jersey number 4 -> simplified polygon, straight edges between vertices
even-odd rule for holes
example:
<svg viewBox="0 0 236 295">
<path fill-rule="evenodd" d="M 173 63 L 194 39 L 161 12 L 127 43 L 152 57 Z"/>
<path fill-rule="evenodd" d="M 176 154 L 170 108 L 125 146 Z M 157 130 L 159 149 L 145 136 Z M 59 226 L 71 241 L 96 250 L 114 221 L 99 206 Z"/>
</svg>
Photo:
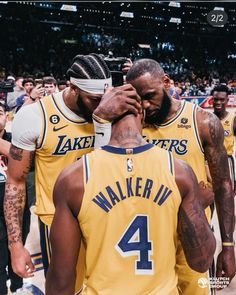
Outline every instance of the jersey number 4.
<svg viewBox="0 0 236 295">
<path fill-rule="evenodd" d="M 150 241 L 148 236 L 149 230 L 148 215 L 136 215 L 130 223 L 126 229 L 124 233 L 118 242 L 115 247 L 122 257 L 133 256 L 138 256 L 138 258 L 135 262 L 135 274 L 140 275 L 153 275 L 153 261 L 149 258 L 152 254 L 152 241 Z"/>
</svg>

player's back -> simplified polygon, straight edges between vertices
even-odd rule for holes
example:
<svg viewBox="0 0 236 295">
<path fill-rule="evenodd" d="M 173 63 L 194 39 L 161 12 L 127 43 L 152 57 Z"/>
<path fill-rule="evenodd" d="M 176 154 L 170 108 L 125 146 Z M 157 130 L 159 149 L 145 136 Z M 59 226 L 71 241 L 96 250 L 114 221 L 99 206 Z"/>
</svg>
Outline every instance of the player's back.
<svg viewBox="0 0 236 295">
<path fill-rule="evenodd" d="M 171 295 L 178 294 L 177 287 L 177 279 L 175 271 L 175 244 L 177 228 L 177 214 L 181 199 L 173 174 L 173 161 L 170 153 L 150 144 L 132 149 L 115 148 L 108 146 L 84 156 L 84 168 L 85 190 L 81 209 L 78 217 L 86 247 L 86 287 L 82 294 L 133 295 Z"/>
</svg>

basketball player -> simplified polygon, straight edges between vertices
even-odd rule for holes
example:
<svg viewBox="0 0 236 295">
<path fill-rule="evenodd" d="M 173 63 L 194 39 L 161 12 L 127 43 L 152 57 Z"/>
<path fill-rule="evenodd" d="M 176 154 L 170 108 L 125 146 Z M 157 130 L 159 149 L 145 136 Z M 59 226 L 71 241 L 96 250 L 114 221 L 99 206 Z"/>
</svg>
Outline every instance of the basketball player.
<svg viewBox="0 0 236 295">
<path fill-rule="evenodd" d="M 177 288 L 177 276 L 175 271 L 176 243 L 177 227 L 189 266 L 203 273 L 211 264 L 215 248 L 215 240 L 197 196 L 199 192 L 196 178 L 191 168 L 181 160 L 173 160 L 171 153 L 147 143 L 142 137 L 141 133 L 142 127 L 141 121 L 142 115 L 133 116 L 128 114 L 113 123 L 111 140 L 108 145 L 84 156 L 80 160 L 64 170 L 59 177 L 54 188 L 54 199 L 56 210 L 51 230 L 52 258 L 46 281 L 46 295 L 68 295 L 73 294 L 76 262 L 80 245 L 82 239 L 86 246 L 86 286 L 81 294 L 128 295 L 139 295 L 143 294 L 168 295 L 179 294 Z"/>
<path fill-rule="evenodd" d="M 184 160 L 191 166 L 197 177 L 198 182 L 206 184 L 207 180 L 205 169 L 205 157 L 208 162 L 210 171 L 213 181 L 213 190 L 215 194 L 215 199 L 219 220 L 222 242 L 222 250 L 218 257 L 216 277 L 227 276 L 231 280 L 235 274 L 235 260 L 233 234 L 234 230 L 234 202 L 227 161 L 227 155 L 223 143 L 223 130 L 219 120 L 215 115 L 203 110 L 195 105 L 184 101 L 179 101 L 169 97 L 163 89 L 163 83 L 164 71 L 156 61 L 149 59 L 141 59 L 135 63 L 127 74 L 126 78 L 127 82 L 133 85 L 136 89 L 143 102 L 143 106 L 146 110 L 146 117 L 145 121 L 150 125 L 143 129 L 143 136 L 150 142 L 171 152 L 176 157 Z M 200 288 L 198 284 L 198 280 L 207 276 L 191 270 L 186 263 L 180 244 L 178 248 L 177 267 L 177 271 L 179 279 L 179 286 L 182 293 L 186 295 L 192 294 L 197 295 L 203 295 L 208 294 L 208 288 Z M 211 200 L 202 200 L 204 209 L 209 205 Z M 209 221 L 210 215 L 209 208 L 206 213 Z"/>
<path fill-rule="evenodd" d="M 236 118 L 234 112 L 227 112 L 226 108 L 228 101 L 228 93 L 229 91 L 227 86 L 223 85 L 220 85 L 215 87 L 212 91 L 213 101 L 214 114 L 220 119 L 222 126 L 224 130 L 224 145 L 226 149 L 228 157 L 229 167 L 232 182 L 234 190 L 234 194 L 236 194 L 236 182 L 235 167 L 234 148 L 236 132 Z"/>
<path fill-rule="evenodd" d="M 22 213 L 25 202 L 25 179 L 33 159 L 35 156 L 36 198 L 36 206 L 35 211 L 39 218 L 40 230 L 40 238 L 45 274 L 47 270 L 50 258 L 50 246 L 48 242 L 48 236 L 54 213 L 54 207 L 52 199 L 52 189 L 56 179 L 62 169 L 93 149 L 95 139 L 92 121 L 92 113 L 97 107 L 102 97 L 109 97 L 108 107 L 112 106 L 114 113 L 120 115 L 127 111 L 136 113 L 142 108 L 135 98 L 139 98 L 131 85 L 118 87 L 118 90 L 112 90 L 104 94 L 104 88 L 111 86 L 111 79 L 110 72 L 102 58 L 94 53 L 86 56 L 79 55 L 74 58 L 73 63 L 67 72 L 71 85 L 62 92 L 50 95 L 32 104 L 25 106 L 14 119 L 12 128 L 13 136 L 10 150 L 8 171 L 9 175 L 6 185 L 5 200 L 5 217 L 8 229 L 9 248 L 11 253 L 13 268 L 16 273 L 23 277 L 29 277 L 33 275 L 34 268 L 27 250 L 23 247 L 21 229 Z M 95 126 L 96 136 L 102 136 L 99 127 L 99 122 L 105 128 L 107 120 L 113 120 L 112 113 L 103 120 L 96 116 Z M 114 101 L 123 101 L 117 110 Z"/>
</svg>

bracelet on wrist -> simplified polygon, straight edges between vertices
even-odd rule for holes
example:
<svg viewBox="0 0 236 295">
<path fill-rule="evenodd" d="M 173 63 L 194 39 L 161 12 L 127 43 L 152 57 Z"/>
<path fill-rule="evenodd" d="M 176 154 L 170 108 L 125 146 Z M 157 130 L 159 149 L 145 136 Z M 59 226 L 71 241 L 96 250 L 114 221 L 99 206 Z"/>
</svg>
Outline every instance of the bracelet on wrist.
<svg viewBox="0 0 236 295">
<path fill-rule="evenodd" d="M 222 242 L 222 246 L 231 246 L 229 247 L 235 246 L 235 242 Z"/>
<path fill-rule="evenodd" d="M 110 121 L 103 119 L 93 113 L 92 116 L 93 119 L 99 123 L 104 124 L 112 123 Z"/>
<path fill-rule="evenodd" d="M 33 98 L 31 95 L 30 98 L 32 101 L 36 101 L 36 98 Z"/>
</svg>

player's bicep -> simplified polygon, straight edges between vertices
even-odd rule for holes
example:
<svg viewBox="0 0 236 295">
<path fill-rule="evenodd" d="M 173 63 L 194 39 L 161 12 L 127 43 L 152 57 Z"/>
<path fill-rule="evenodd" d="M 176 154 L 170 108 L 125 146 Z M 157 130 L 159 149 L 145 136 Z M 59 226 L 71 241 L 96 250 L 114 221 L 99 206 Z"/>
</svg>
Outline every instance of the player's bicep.
<svg viewBox="0 0 236 295">
<path fill-rule="evenodd" d="M 208 163 L 213 182 L 213 186 L 221 183 L 225 180 L 229 180 L 229 172 L 227 155 L 226 150 L 224 146 L 224 133 L 223 128 L 218 118 L 212 114 L 208 114 L 208 120 L 206 120 L 206 123 L 205 134 L 203 149 L 204 148 L 205 157 Z"/>
</svg>

